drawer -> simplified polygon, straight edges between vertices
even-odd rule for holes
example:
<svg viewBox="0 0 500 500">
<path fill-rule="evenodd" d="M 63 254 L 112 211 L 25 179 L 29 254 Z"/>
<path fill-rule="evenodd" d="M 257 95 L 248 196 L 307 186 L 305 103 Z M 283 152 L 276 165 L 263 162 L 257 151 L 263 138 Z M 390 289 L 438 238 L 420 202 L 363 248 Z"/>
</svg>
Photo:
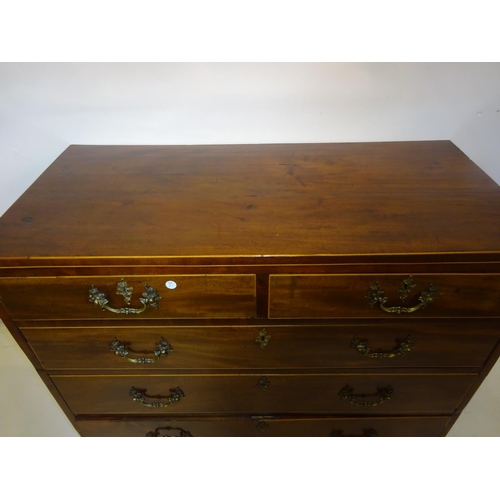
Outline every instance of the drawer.
<svg viewBox="0 0 500 500">
<path fill-rule="evenodd" d="M 141 318 L 247 318 L 255 316 L 255 275 L 182 275 L 168 276 L 136 276 L 128 278 L 124 282 L 121 277 L 91 277 L 29 278 L 5 278 L 0 280 L 0 300 L 13 320 L 45 319 L 106 319 Z M 113 310 L 104 310 L 90 300 L 90 294 L 96 301 L 103 299 L 109 302 L 104 305 Z"/>
<path fill-rule="evenodd" d="M 321 368 L 446 367 L 480 368 L 499 339 L 498 326 L 473 327 L 462 325 L 443 326 L 439 325 L 417 325 L 412 322 L 399 322 L 388 326 L 373 325 L 363 326 L 304 326 L 172 327 L 38 328 L 23 328 L 23 334 L 46 370 L 82 370 L 86 369 L 107 370 L 192 370 L 317 369 Z"/>
<path fill-rule="evenodd" d="M 332 318 L 336 317 L 355 318 L 418 317 L 436 318 L 447 317 L 500 317 L 500 275 L 467 274 L 445 275 L 414 275 L 409 282 L 409 275 L 271 275 L 269 289 L 270 298 L 269 311 L 269 318 Z M 381 304 L 384 297 L 388 300 Z M 433 301 L 428 301 L 429 295 Z"/>
<path fill-rule="evenodd" d="M 86 414 L 216 414 L 326 413 L 362 414 L 371 413 L 406 413 L 411 414 L 452 413 L 476 378 L 476 374 L 442 374 L 410 375 L 377 373 L 369 375 L 338 374 L 333 375 L 159 375 L 54 375 L 51 378 L 75 415 Z"/>
<path fill-rule="evenodd" d="M 432 437 L 442 436 L 450 417 L 406 417 L 398 418 L 388 417 L 301 419 L 265 419 L 257 416 L 249 419 L 229 419 L 147 420 L 143 419 L 87 420 L 78 420 L 78 427 L 80 434 L 85 437 L 255 437 L 291 437 L 295 436 L 312 437 Z"/>
</svg>

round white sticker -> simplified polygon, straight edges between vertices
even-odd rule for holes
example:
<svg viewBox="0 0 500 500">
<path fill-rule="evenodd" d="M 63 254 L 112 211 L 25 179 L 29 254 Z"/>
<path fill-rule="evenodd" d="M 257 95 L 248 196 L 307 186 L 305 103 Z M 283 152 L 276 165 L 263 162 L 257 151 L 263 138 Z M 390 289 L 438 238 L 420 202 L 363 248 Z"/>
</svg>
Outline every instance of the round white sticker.
<svg viewBox="0 0 500 500">
<path fill-rule="evenodd" d="M 166 282 L 166 287 L 169 289 L 174 289 L 178 286 L 177 285 L 175 281 L 172 281 L 170 280 Z"/>
</svg>

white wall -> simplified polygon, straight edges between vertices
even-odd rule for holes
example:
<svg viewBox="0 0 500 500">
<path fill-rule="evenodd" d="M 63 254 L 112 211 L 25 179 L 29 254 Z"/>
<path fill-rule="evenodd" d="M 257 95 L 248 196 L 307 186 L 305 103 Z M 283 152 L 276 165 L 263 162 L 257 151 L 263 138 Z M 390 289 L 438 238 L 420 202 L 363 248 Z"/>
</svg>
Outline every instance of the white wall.
<svg viewBox="0 0 500 500">
<path fill-rule="evenodd" d="M 460 63 L 242 63 L 230 64 L 192 63 L 86 64 L 82 63 L 26 64 L 0 64 L 0 213 L 4 212 L 42 171 L 70 144 L 182 144 L 371 141 L 450 139 L 500 183 L 500 63 Z"/>
</svg>

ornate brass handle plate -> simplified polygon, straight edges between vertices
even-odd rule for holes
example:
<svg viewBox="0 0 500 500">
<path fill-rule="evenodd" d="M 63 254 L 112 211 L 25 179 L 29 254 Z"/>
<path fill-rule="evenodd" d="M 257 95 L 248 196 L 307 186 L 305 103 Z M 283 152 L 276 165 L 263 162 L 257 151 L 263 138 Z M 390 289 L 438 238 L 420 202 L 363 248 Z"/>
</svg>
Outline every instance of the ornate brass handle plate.
<svg viewBox="0 0 500 500">
<path fill-rule="evenodd" d="M 153 431 L 148 432 L 145 437 L 193 437 L 190 432 L 178 427 L 161 427 L 163 428 L 158 428 Z M 177 431 L 173 434 L 166 434 L 162 432 Z"/>
<path fill-rule="evenodd" d="M 340 399 L 344 400 L 350 402 L 350 403 L 359 407 L 374 407 L 379 405 L 391 399 L 394 392 L 393 388 L 390 385 L 385 388 L 377 389 L 377 393 L 369 395 L 365 394 L 354 395 L 354 389 L 347 385 L 339 392 Z M 378 398 L 373 401 L 368 401 L 363 398 L 372 398 L 374 397 Z"/>
<path fill-rule="evenodd" d="M 271 337 L 266 330 L 267 329 L 262 329 L 255 340 L 256 343 L 259 343 L 261 348 L 265 348 L 268 344 Z"/>
<path fill-rule="evenodd" d="M 370 286 L 365 296 L 369 301 L 370 306 L 374 307 L 377 303 L 384 312 L 396 314 L 407 313 L 412 313 L 420 309 L 423 309 L 429 305 L 437 295 L 437 290 L 433 284 L 428 284 L 427 288 L 417 297 L 418 304 L 414 306 L 410 307 L 397 306 L 387 307 L 388 297 L 384 296 L 385 292 L 380 287 L 379 283 L 376 282 Z M 399 287 L 397 290 L 400 294 L 400 299 L 402 300 L 406 299 L 410 292 L 415 286 L 413 282 L 413 277 L 409 276 Z"/>
<path fill-rule="evenodd" d="M 371 429 L 365 429 L 362 434 L 357 436 L 355 435 L 350 435 L 346 436 L 343 430 L 335 429 L 331 430 L 330 437 L 378 437 L 378 433 L 375 429 L 369 428 Z"/>
<path fill-rule="evenodd" d="M 109 301 L 105 293 L 99 291 L 95 285 L 92 285 L 89 291 L 89 301 L 98 306 L 103 310 L 107 310 L 116 314 L 139 314 L 145 311 L 148 306 L 155 308 L 158 308 L 158 302 L 161 298 L 158 292 L 152 287 L 145 283 L 145 290 L 139 300 L 143 305 L 141 308 L 129 308 L 131 307 L 113 308 L 108 305 Z M 117 295 L 122 295 L 126 304 L 130 305 L 133 289 L 132 287 L 128 287 L 127 283 L 122 279 L 117 285 Z"/>
<path fill-rule="evenodd" d="M 128 360 L 130 362 L 137 364 L 149 364 L 154 363 L 160 359 L 160 357 L 165 357 L 173 350 L 169 342 L 162 338 L 156 346 L 156 348 L 153 352 L 154 357 L 129 357 L 129 351 L 124 344 L 119 341 L 115 338 L 110 344 L 111 350 L 117 355 Z"/>
<path fill-rule="evenodd" d="M 368 357 L 375 358 L 393 358 L 399 356 L 403 357 L 407 355 L 415 347 L 414 342 L 411 336 L 407 336 L 404 340 L 399 342 L 393 350 L 389 351 L 384 351 L 374 352 L 367 346 L 367 342 L 361 340 L 356 337 L 353 338 L 351 344 L 351 348 L 356 350 L 360 353 Z"/>
<path fill-rule="evenodd" d="M 130 397 L 135 401 L 147 407 L 152 408 L 164 408 L 169 406 L 185 397 L 184 391 L 178 387 L 174 389 L 170 389 L 171 395 L 167 397 L 165 401 L 160 401 L 150 402 L 146 401 L 146 389 L 139 389 L 132 387 L 129 392 Z"/>
</svg>

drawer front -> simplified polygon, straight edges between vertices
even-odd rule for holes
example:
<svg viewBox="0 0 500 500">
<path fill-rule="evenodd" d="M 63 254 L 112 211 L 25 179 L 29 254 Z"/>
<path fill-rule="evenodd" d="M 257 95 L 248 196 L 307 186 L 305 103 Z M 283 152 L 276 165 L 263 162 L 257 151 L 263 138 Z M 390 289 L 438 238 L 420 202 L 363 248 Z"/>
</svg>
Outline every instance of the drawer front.
<svg viewBox="0 0 500 500">
<path fill-rule="evenodd" d="M 257 417 L 249 419 L 155 420 L 91 420 L 80 420 L 77 425 L 79 433 L 85 437 L 251 437 L 407 437 L 436 437 L 442 435 L 450 417 L 359 418 L 289 419 L 269 419 Z"/>
<path fill-rule="evenodd" d="M 11 317 L 15 320 L 44 319 L 92 319 L 155 318 L 249 318 L 255 316 L 255 275 L 178 275 L 174 276 L 136 276 L 125 279 L 125 287 L 121 277 L 113 277 L 11 278 L 0 279 L 0 300 Z M 104 305 L 116 311 L 105 310 L 91 301 L 89 295 L 92 288 L 92 298 L 103 298 L 109 302 Z M 145 286 L 151 286 L 161 298 Z M 141 297 L 147 304 L 140 302 Z"/>
<path fill-rule="evenodd" d="M 270 295 L 269 318 L 328 318 L 343 317 L 347 318 L 434 317 L 500 317 L 500 275 L 466 275 L 414 275 L 411 282 L 403 283 L 410 277 L 406 275 L 270 275 Z M 382 305 L 382 297 L 388 298 Z M 427 300 L 430 295 L 433 301 Z"/>
<path fill-rule="evenodd" d="M 74 414 L 162 414 L 231 413 L 235 414 L 306 413 L 342 413 L 346 414 L 395 413 L 423 414 L 428 413 L 452 413 L 476 378 L 475 374 L 396 375 L 379 373 L 371 375 L 338 374 L 334 375 L 121 375 L 53 375 L 52 379 Z M 139 402 L 142 397 L 145 404 Z M 131 395 L 132 390 L 136 400 Z"/>
<path fill-rule="evenodd" d="M 95 328 L 24 328 L 23 333 L 45 369 L 52 370 L 94 369 L 99 370 L 190 370 L 315 369 L 326 368 L 435 367 L 480 368 L 498 340 L 498 326 L 475 327 L 456 325 L 445 328 L 437 325 L 421 326 L 401 321 L 398 325 L 282 327 L 277 326 L 209 327 L 117 327 Z"/>
</svg>

